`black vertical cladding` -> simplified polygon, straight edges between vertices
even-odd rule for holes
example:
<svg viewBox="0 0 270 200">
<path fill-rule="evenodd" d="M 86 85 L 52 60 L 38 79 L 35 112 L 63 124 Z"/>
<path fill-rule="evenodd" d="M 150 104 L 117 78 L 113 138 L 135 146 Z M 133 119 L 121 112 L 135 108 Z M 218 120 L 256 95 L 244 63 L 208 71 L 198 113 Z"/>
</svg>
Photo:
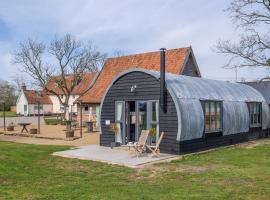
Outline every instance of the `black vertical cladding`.
<svg viewBox="0 0 270 200">
<path fill-rule="evenodd" d="M 115 119 L 115 101 L 138 101 L 155 100 L 159 100 L 160 96 L 160 84 L 159 80 L 152 76 L 148 74 L 141 72 L 131 72 L 119 78 L 110 88 L 105 96 L 101 110 L 101 129 L 102 133 L 100 136 L 100 146 L 110 146 L 111 141 L 114 141 L 115 137 L 116 136 L 109 131 L 109 126 L 104 123 L 108 120 L 114 123 Z M 166 97 L 167 106 L 167 110 L 166 114 L 160 107 L 159 112 L 160 112 L 159 119 L 160 131 L 164 131 L 165 133 L 164 139 L 162 141 L 160 146 L 161 152 L 168 153 L 179 154 L 180 147 L 178 141 L 176 141 L 178 126 L 178 122 L 176 110 L 173 100 L 169 93 Z M 137 85 L 136 92 L 131 92 L 130 88 L 134 85 Z"/>
<path fill-rule="evenodd" d="M 165 64 L 166 56 L 166 50 L 165 48 L 161 48 L 160 51 L 160 107 L 163 112 L 166 113 L 166 97 L 165 80 L 165 68 L 166 62 Z"/>
</svg>

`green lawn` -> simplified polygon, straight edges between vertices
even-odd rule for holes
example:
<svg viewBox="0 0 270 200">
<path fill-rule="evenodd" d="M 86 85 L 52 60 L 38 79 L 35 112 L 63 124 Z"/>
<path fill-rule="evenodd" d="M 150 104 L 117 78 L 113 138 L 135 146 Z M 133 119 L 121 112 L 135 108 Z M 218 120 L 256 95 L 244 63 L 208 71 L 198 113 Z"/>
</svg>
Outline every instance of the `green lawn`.
<svg viewBox="0 0 270 200">
<path fill-rule="evenodd" d="M 62 123 L 62 120 L 61 119 L 53 118 L 44 118 L 45 123 L 48 125 L 57 125 Z"/>
<path fill-rule="evenodd" d="M 108 165 L 97 162 L 79 160 L 56 157 L 49 155 L 53 152 L 66 149 L 68 147 L 46 146 L 20 144 L 0 142 L 0 199 L 102 199 L 163 199 L 167 200 L 172 199 L 258 199 L 270 199 L 270 146 L 264 145 L 258 146 L 251 148 L 228 148 L 199 155 L 186 156 L 184 159 L 175 161 L 168 163 L 156 165 L 152 168 L 137 170 L 124 167 Z"/>
<path fill-rule="evenodd" d="M 16 117 L 16 113 L 15 112 L 7 111 L 6 111 L 5 115 L 6 113 L 6 117 Z M 0 117 L 3 117 L 4 114 L 3 111 L 0 111 Z"/>
</svg>

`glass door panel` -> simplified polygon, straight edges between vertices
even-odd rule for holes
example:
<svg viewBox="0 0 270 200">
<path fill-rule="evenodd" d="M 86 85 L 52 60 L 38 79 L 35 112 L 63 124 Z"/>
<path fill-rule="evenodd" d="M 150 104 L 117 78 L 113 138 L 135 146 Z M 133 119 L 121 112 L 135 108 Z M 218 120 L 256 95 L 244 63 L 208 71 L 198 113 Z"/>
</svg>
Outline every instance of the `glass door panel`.
<svg viewBox="0 0 270 200">
<path fill-rule="evenodd" d="M 124 133 L 125 129 L 124 131 L 124 112 L 125 114 L 124 102 L 120 101 L 116 101 L 115 106 L 115 122 L 117 127 L 116 138 L 115 137 L 116 142 L 123 144 L 124 144 L 124 137 L 125 139 Z"/>
<path fill-rule="evenodd" d="M 139 137 L 142 130 L 147 130 L 147 102 L 143 102 L 139 101 L 138 104 L 137 108 L 138 112 L 137 111 L 138 119 L 138 124 L 137 139 L 137 141 Z"/>
<path fill-rule="evenodd" d="M 158 101 L 151 101 L 149 102 L 150 106 L 150 117 L 149 115 L 150 121 L 149 128 L 156 133 L 154 134 L 156 135 L 152 135 L 151 138 L 151 143 L 156 143 L 156 142 L 159 138 L 159 119 L 158 104 L 159 106 Z"/>
</svg>

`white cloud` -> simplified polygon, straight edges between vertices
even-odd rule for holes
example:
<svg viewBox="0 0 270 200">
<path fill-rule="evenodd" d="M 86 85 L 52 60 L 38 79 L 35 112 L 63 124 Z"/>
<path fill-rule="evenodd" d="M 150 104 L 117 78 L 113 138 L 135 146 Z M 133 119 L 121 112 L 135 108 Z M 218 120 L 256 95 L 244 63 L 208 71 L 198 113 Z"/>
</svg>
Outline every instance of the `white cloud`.
<svg viewBox="0 0 270 200">
<path fill-rule="evenodd" d="M 134 53 L 157 50 L 161 47 L 174 48 L 192 45 L 200 67 L 202 72 L 205 77 L 225 80 L 230 80 L 234 79 L 234 72 L 230 70 L 225 70 L 221 68 L 226 62 L 227 58 L 221 55 L 215 53 L 210 49 L 219 38 L 236 38 L 235 32 L 230 21 L 226 15 L 222 10 L 228 6 L 229 1 L 225 0 L 220 1 L 212 0 L 207 1 L 201 0 L 166 0 L 129 0 L 121 1 L 101 0 L 97 1 L 93 0 L 49 0 L 45 1 L 23 0 L 0 1 L 0 19 L 6 23 L 9 29 L 10 35 L 9 39 L 5 42 L 7 46 L 0 46 L 1 57 L 0 64 L 2 69 L 9 75 L 15 72 L 15 67 L 6 60 L 11 59 L 10 53 L 16 49 L 18 42 L 23 40 L 28 37 L 32 37 L 36 39 L 48 41 L 55 35 L 61 36 L 67 33 L 71 33 L 83 40 L 91 40 L 103 51 L 112 54 L 115 49 L 123 50 L 128 53 Z M 253 78 L 264 76 L 261 70 L 246 71 L 242 72 L 242 76 Z M 2 73 L 0 76 L 6 78 Z"/>
</svg>

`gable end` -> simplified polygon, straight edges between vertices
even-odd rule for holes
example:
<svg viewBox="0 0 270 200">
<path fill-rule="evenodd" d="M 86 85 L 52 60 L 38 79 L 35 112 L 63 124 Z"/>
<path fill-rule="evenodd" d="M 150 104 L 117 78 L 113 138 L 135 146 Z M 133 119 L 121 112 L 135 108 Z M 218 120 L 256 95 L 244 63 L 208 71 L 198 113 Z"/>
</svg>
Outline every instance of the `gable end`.
<svg viewBox="0 0 270 200">
<path fill-rule="evenodd" d="M 180 74 L 183 75 L 197 77 L 201 77 L 201 76 L 196 60 L 194 55 L 193 52 L 192 48 L 190 46 L 189 54 L 186 59 L 183 66 L 182 70 Z"/>
</svg>

